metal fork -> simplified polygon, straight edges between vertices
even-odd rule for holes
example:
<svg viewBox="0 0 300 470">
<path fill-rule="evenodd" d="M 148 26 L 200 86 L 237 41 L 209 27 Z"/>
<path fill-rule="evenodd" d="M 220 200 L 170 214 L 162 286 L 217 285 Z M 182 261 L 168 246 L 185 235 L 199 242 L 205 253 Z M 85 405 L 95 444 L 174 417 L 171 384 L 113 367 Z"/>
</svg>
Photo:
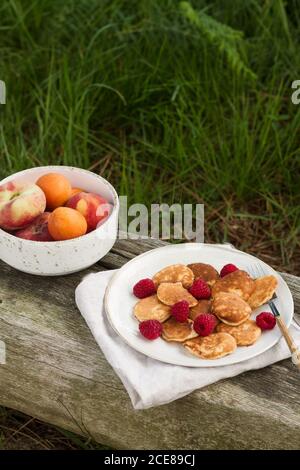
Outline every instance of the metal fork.
<svg viewBox="0 0 300 470">
<path fill-rule="evenodd" d="M 300 351 L 294 341 L 288 330 L 288 329 L 281 316 L 279 311 L 276 306 L 274 302 L 278 297 L 275 292 L 273 296 L 267 303 L 276 319 L 276 321 L 284 337 L 291 352 L 292 356 L 292 361 L 300 371 Z M 269 274 L 264 269 L 262 265 L 258 263 L 254 265 L 251 265 L 247 270 L 251 277 L 256 278 L 264 276 Z M 298 326 L 298 321 L 294 318 L 294 320 Z"/>
</svg>

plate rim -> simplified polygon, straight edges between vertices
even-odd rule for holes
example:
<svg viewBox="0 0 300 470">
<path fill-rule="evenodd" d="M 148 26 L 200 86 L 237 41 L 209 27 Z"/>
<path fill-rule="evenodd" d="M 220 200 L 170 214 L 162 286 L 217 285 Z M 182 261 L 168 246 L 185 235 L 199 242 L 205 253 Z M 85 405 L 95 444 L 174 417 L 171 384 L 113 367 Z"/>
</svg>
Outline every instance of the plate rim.
<svg viewBox="0 0 300 470">
<path fill-rule="evenodd" d="M 122 273 L 129 264 L 134 264 L 135 261 L 142 258 L 152 252 L 156 252 L 163 249 L 170 249 L 176 247 L 200 246 L 203 248 L 208 247 L 212 248 L 237 252 L 245 256 L 249 257 L 262 264 L 278 276 L 288 289 L 292 304 L 292 309 L 293 313 L 286 323 L 287 329 L 291 325 L 294 312 L 294 302 L 292 294 L 288 285 L 279 272 L 256 256 L 249 254 L 241 250 L 237 249 L 230 244 L 217 244 L 193 242 L 194 243 L 167 244 L 167 245 L 151 249 L 134 257 L 128 261 L 115 272 L 110 279 L 106 287 L 103 302 L 105 313 L 110 325 L 113 329 L 121 338 L 125 343 L 136 351 L 145 356 L 163 363 L 168 364 L 175 365 L 179 367 L 206 368 L 217 367 L 225 367 L 244 362 L 260 355 L 272 348 L 282 339 L 282 333 L 279 329 L 279 336 L 263 350 L 257 352 L 249 358 L 235 360 L 229 364 L 218 364 L 216 359 L 216 364 L 205 364 L 206 360 L 204 359 L 198 364 L 191 365 L 178 364 L 178 361 L 165 360 L 149 353 L 146 353 L 142 351 L 134 344 L 126 338 L 121 333 L 116 327 L 112 321 L 108 298 L 113 285 L 115 281 Z"/>
</svg>

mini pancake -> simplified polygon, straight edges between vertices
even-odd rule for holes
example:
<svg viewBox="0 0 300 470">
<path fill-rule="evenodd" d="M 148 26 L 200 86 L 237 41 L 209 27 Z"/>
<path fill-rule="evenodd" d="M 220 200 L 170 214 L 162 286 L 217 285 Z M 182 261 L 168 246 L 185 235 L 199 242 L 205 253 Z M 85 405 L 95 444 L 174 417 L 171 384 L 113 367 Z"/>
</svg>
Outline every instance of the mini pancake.
<svg viewBox="0 0 300 470">
<path fill-rule="evenodd" d="M 165 283 L 160 284 L 157 290 L 157 296 L 160 301 L 166 305 L 171 306 L 177 302 L 182 300 L 186 300 L 189 304 L 190 307 L 197 305 L 198 301 L 182 286 L 181 282 L 171 283 L 163 282 Z"/>
<path fill-rule="evenodd" d="M 199 300 L 196 306 L 195 306 L 190 309 L 189 318 L 193 320 L 194 321 L 196 317 L 200 314 L 206 313 L 210 313 L 211 307 L 211 300 L 207 300 L 203 299 L 201 300 Z"/>
<path fill-rule="evenodd" d="M 183 342 L 189 339 L 194 338 L 198 336 L 193 327 L 193 323 L 190 319 L 186 321 L 188 322 L 182 323 L 177 322 L 173 317 L 168 320 L 162 325 L 162 338 L 169 342 Z"/>
<path fill-rule="evenodd" d="M 217 326 L 217 332 L 224 332 L 229 334 L 233 336 L 236 341 L 238 346 L 248 346 L 254 344 L 261 335 L 261 329 L 257 326 L 255 321 L 251 320 L 248 320 L 238 326 L 232 326 L 221 323 Z"/>
<path fill-rule="evenodd" d="M 236 349 L 237 345 L 235 338 L 229 334 L 224 332 L 220 332 L 218 333 L 214 333 L 208 336 L 204 337 L 199 337 L 189 340 L 184 343 L 184 346 L 190 353 L 203 359 L 217 359 L 232 353 Z"/>
<path fill-rule="evenodd" d="M 236 326 L 244 322 L 249 319 L 251 313 L 251 309 L 249 305 L 238 295 L 234 293 L 228 292 L 219 292 L 215 297 L 212 302 L 212 312 L 223 322 L 230 325 Z"/>
<path fill-rule="evenodd" d="M 248 275 L 248 273 L 242 270 L 238 270 L 231 273 L 216 281 L 212 288 L 212 297 L 216 296 L 220 292 L 226 292 L 238 294 L 241 297 L 246 301 L 247 301 L 253 292 L 255 284 L 253 279 Z"/>
<path fill-rule="evenodd" d="M 175 264 L 166 267 L 154 275 L 152 279 L 156 286 L 160 285 L 161 283 L 168 282 L 181 282 L 184 287 L 189 288 L 193 283 L 194 279 L 194 275 L 191 269 L 189 269 L 186 265 L 180 264 Z"/>
<path fill-rule="evenodd" d="M 262 277 L 258 278 L 254 281 L 254 290 L 249 299 L 248 298 L 248 303 L 253 310 L 264 304 L 273 297 L 273 295 L 277 287 L 278 283 L 276 277 L 272 275 Z"/>
<path fill-rule="evenodd" d="M 157 295 L 153 295 L 142 299 L 138 301 L 134 307 L 134 314 L 136 318 L 140 321 L 144 321 L 150 319 L 157 320 L 162 323 L 168 319 L 171 315 L 171 308 L 164 304 L 159 301 Z"/>
<path fill-rule="evenodd" d="M 196 280 L 200 278 L 207 282 L 211 287 L 214 283 L 215 283 L 218 278 L 219 280 L 219 274 L 217 270 L 212 266 L 210 264 L 202 263 L 193 263 L 188 265 L 188 266 L 192 271 Z"/>
</svg>

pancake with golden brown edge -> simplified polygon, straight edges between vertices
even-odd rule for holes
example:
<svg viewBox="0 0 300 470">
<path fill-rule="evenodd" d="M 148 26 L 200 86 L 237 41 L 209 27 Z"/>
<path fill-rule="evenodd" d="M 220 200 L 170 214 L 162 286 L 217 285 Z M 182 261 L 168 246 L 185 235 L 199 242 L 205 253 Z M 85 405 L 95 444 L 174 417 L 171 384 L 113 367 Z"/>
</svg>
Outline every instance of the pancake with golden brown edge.
<svg viewBox="0 0 300 470">
<path fill-rule="evenodd" d="M 192 271 L 196 280 L 200 278 L 207 282 L 211 287 L 219 278 L 219 274 L 218 272 L 212 265 L 204 263 L 193 263 L 188 265 L 188 266 Z"/>
<path fill-rule="evenodd" d="M 178 302 L 182 300 L 186 300 L 189 304 L 190 307 L 194 306 L 199 302 L 182 286 L 181 282 L 173 283 L 169 283 L 165 282 L 160 284 L 157 290 L 157 295 L 159 300 L 166 305 L 171 306 Z"/>
<path fill-rule="evenodd" d="M 278 284 L 276 277 L 272 275 L 270 275 L 257 278 L 254 282 L 254 290 L 247 302 L 253 310 L 266 303 L 272 298 Z"/>
<path fill-rule="evenodd" d="M 216 281 L 212 288 L 212 296 L 215 297 L 218 293 L 223 292 L 234 293 L 238 295 L 247 301 L 253 292 L 255 285 L 254 280 L 250 277 L 248 273 L 242 270 L 238 270 L 231 273 Z"/>
<path fill-rule="evenodd" d="M 136 318 L 140 321 L 144 321 L 150 319 L 157 320 L 162 323 L 168 319 L 171 315 L 171 308 L 164 304 L 159 301 L 157 295 L 153 295 L 142 299 L 138 301 L 134 307 L 134 314 Z"/>
<path fill-rule="evenodd" d="M 189 340 L 184 343 L 184 347 L 192 354 L 203 359 L 217 359 L 232 353 L 236 348 L 237 346 L 235 338 L 227 333 L 222 332 L 218 333 L 214 333 L 208 336 L 204 337 L 199 337 Z"/>
<path fill-rule="evenodd" d="M 186 265 L 180 264 L 173 264 L 175 265 L 170 265 L 161 270 L 152 277 L 153 281 L 156 286 L 158 286 L 162 283 L 167 282 L 181 282 L 184 287 L 189 288 L 193 283 L 194 279 L 194 275 L 192 271 Z"/>
<path fill-rule="evenodd" d="M 191 320 L 187 320 L 187 322 L 181 323 L 177 322 L 173 317 L 168 320 L 162 325 L 162 338 L 169 342 L 183 342 L 189 339 L 194 338 L 198 336 L 193 327 L 193 323 Z"/>
<path fill-rule="evenodd" d="M 223 322 L 230 325 L 236 326 L 244 322 L 249 319 L 251 313 L 251 309 L 249 305 L 238 295 L 234 293 L 228 292 L 219 292 L 214 298 L 212 302 L 212 312 Z"/>
<path fill-rule="evenodd" d="M 206 313 L 210 313 L 211 309 L 211 300 L 210 300 L 203 299 L 198 301 L 197 305 L 191 308 L 190 309 L 189 318 L 193 320 L 194 321 L 196 317 L 200 314 Z"/>
<path fill-rule="evenodd" d="M 237 326 L 232 326 L 222 323 L 218 324 L 216 328 L 217 332 L 224 332 L 229 334 L 233 336 L 236 341 L 238 346 L 248 346 L 254 344 L 261 335 L 261 329 L 257 325 L 255 321 L 251 320 L 246 320 L 245 322 Z"/>
</svg>

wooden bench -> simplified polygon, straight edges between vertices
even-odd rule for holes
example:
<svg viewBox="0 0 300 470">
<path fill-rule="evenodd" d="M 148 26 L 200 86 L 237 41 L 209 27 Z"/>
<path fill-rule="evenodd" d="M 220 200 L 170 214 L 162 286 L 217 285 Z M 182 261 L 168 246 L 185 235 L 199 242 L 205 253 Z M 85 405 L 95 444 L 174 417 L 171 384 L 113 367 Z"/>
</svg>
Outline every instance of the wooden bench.
<svg viewBox="0 0 300 470">
<path fill-rule="evenodd" d="M 122 449 L 271 449 L 275 448 L 294 449 L 299 448 L 300 438 L 300 375 L 289 359 L 261 370 L 248 372 L 237 377 L 214 384 L 170 404 L 143 411 L 134 411 L 122 384 L 103 356 L 75 305 L 73 291 L 84 275 L 101 270 L 120 267 L 129 259 L 154 247 L 160 246 L 163 242 L 119 240 L 109 254 L 97 265 L 86 271 L 65 277 L 53 278 L 36 277 L 17 272 L 0 261 L 0 339 L 6 342 L 7 360 L 5 365 L 0 365 L 0 404 L 17 410 L 79 434 L 88 435 L 102 444 Z M 294 296 L 296 311 L 300 314 L 300 278 L 283 274 Z"/>
</svg>

